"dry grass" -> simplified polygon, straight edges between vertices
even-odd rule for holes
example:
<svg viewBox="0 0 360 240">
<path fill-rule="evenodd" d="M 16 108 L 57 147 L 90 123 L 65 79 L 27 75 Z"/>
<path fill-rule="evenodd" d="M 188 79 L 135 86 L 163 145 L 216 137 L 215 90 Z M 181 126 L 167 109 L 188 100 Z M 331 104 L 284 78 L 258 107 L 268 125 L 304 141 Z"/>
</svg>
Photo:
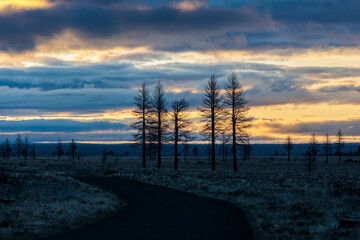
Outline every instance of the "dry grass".
<svg viewBox="0 0 360 240">
<path fill-rule="evenodd" d="M 139 181 L 168 187 L 197 194 L 226 200 L 240 207 L 256 219 L 255 227 L 258 233 L 265 232 L 269 239 L 359 239 L 360 232 L 358 227 L 343 229 L 338 228 L 340 218 L 360 219 L 360 163 L 343 163 L 339 164 L 334 161 L 328 165 L 318 160 L 311 174 L 307 173 L 307 166 L 305 161 L 299 158 L 297 162 L 289 163 L 281 159 L 259 158 L 249 162 L 240 162 L 239 173 L 233 173 L 229 163 L 222 163 L 218 172 L 211 172 L 209 164 L 202 164 L 201 167 L 183 164 L 183 169 L 176 171 L 167 169 L 157 170 L 153 169 L 144 171 L 128 166 L 120 171 L 119 175 Z M 265 234 L 257 234 L 259 238 Z"/>
<path fill-rule="evenodd" d="M 109 158 L 103 169 L 100 156 L 81 160 L 74 163 L 67 161 L 58 162 L 55 160 L 49 159 L 22 164 L 21 168 L 30 172 L 37 168 L 43 171 L 72 175 L 87 174 L 115 174 L 138 181 L 169 187 L 203 196 L 207 196 L 226 200 L 240 207 L 248 213 L 251 219 L 255 219 L 254 224 L 257 233 L 266 233 L 256 235 L 259 239 L 264 235 L 271 239 L 360 239 L 360 227 L 338 228 L 339 220 L 343 218 L 360 219 L 360 163 L 344 163 L 339 164 L 335 158 L 326 165 L 320 157 L 313 165 L 312 174 L 308 173 L 306 160 L 298 157 L 295 162 L 287 162 L 285 158 L 278 158 L 266 157 L 252 158 L 250 162 L 239 161 L 239 172 L 233 173 L 230 162 L 219 162 L 215 172 L 210 171 L 210 165 L 207 159 L 200 159 L 201 163 L 194 159 L 179 162 L 179 171 L 172 170 L 173 164 L 171 158 L 164 160 L 162 170 L 156 169 L 156 161 L 148 162 L 147 170 L 142 169 L 140 158 L 122 158 L 117 160 Z"/>
<path fill-rule="evenodd" d="M 55 174 L 33 173 L 25 173 L 17 171 L 3 172 L 0 177 L 0 199 L 4 200 L 0 204 L 0 231 L 1 239 L 28 239 L 51 234 L 80 227 L 103 218 L 115 212 L 126 204 L 113 194 L 104 191 L 96 187 L 90 186 L 69 177 L 59 176 Z"/>
</svg>

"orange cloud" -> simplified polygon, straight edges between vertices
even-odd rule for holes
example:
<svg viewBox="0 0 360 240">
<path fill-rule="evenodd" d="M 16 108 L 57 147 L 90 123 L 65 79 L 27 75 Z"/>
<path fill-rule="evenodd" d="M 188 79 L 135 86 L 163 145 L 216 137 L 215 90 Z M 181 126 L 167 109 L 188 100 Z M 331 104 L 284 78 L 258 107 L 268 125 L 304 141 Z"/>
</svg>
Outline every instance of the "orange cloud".
<svg viewBox="0 0 360 240">
<path fill-rule="evenodd" d="M 174 8 L 184 12 L 193 11 L 198 10 L 196 9 L 208 7 L 207 3 L 203 1 L 199 0 L 185 0 L 180 2 L 175 2 L 171 3 L 171 6 Z"/>
<path fill-rule="evenodd" d="M 0 14 L 6 14 L 11 13 L 17 11 L 27 10 L 36 9 L 48 8 L 53 6 L 55 4 L 53 4 L 46 0 L 1 0 L 0 3 Z"/>
</svg>

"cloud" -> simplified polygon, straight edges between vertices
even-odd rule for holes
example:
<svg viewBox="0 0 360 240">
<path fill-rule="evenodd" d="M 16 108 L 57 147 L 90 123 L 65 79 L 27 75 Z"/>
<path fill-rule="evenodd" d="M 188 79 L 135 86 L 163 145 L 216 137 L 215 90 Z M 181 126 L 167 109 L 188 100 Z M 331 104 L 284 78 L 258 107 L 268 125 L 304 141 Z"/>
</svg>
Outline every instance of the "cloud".
<svg viewBox="0 0 360 240">
<path fill-rule="evenodd" d="M 329 121 L 323 122 L 325 121 L 309 121 L 305 122 L 299 121 L 294 123 L 271 122 L 267 121 L 262 124 L 270 129 L 270 131 L 274 133 L 280 133 L 285 135 L 288 134 L 298 134 L 303 135 L 307 134 L 309 135 L 313 132 L 320 136 L 324 136 L 327 131 L 331 135 L 335 136 L 338 129 L 341 129 L 345 137 L 346 136 L 360 136 L 360 119 L 352 119 L 350 120 Z"/>
<path fill-rule="evenodd" d="M 176 9 L 177 9 L 181 11 L 187 12 L 188 11 L 193 11 L 197 10 L 201 8 L 205 8 L 209 6 L 207 4 L 205 1 L 199 0 L 183 0 L 185 1 L 177 2 L 173 2 L 169 5 L 171 6 Z"/>
<path fill-rule="evenodd" d="M 66 0 L 50 1 L 54 7 L 40 9 L 19 11 L 4 15 L 0 15 L 0 49 L 4 51 L 22 51 L 32 49 L 36 46 L 38 38 L 46 38 L 50 39 L 65 31 L 71 30 L 84 39 L 91 41 L 95 39 L 115 39 L 118 45 L 125 46 L 149 46 L 156 50 L 177 51 L 187 50 L 234 49 L 271 50 L 289 48 L 303 49 L 310 47 L 330 47 L 357 46 L 360 40 L 359 29 L 360 29 L 358 13 L 360 9 L 360 5 L 356 0 L 316 1 L 267 1 L 263 0 L 247 2 L 243 1 L 227 3 L 220 1 L 187 0 L 183 1 L 143 1 L 111 0 L 107 1 L 89 0 L 72 1 Z"/>
<path fill-rule="evenodd" d="M 130 126 L 120 123 L 112 123 L 103 121 L 91 122 L 80 122 L 69 120 L 29 120 L 27 121 L 0 121 L 0 132 L 4 133 L 15 132 L 53 132 L 57 133 L 66 132 L 91 132 L 95 131 L 118 130 L 128 130 Z"/>
<path fill-rule="evenodd" d="M 235 9 L 210 9 L 202 8 L 192 11 L 180 11 L 176 9 L 164 6 L 158 7 L 143 11 L 143 10 L 109 8 L 93 5 L 85 5 L 64 6 L 60 5 L 52 8 L 24 11 L 0 16 L 0 48 L 3 50 L 17 50 L 19 51 L 34 48 L 36 37 L 50 37 L 58 33 L 67 29 L 71 29 L 86 38 L 106 38 L 117 35 L 119 39 L 131 35 L 139 37 L 145 37 L 145 39 L 156 37 L 180 37 L 189 34 L 210 34 L 228 32 L 229 30 L 242 31 L 251 31 L 257 29 L 262 29 L 271 27 L 273 23 L 270 17 L 260 14 L 254 9 L 245 8 Z M 138 39 L 131 39 L 136 43 Z M 155 41 L 148 44 L 155 45 Z"/>
<path fill-rule="evenodd" d="M 348 85 L 342 85 L 338 86 L 331 86 L 323 87 L 319 89 L 320 92 L 329 93 L 349 92 L 360 92 L 360 86 Z"/>
<path fill-rule="evenodd" d="M 166 55 L 156 55 L 160 61 L 163 57 L 166 64 L 157 64 L 145 66 L 149 61 L 136 60 L 137 56 L 133 59 L 124 60 L 123 64 L 92 64 L 72 65 L 68 63 L 45 67 L 35 67 L 23 69 L 16 69 L 0 68 L 0 87 L 3 94 L 0 97 L 3 109 L 40 109 L 44 111 L 62 112 L 66 111 L 103 111 L 108 109 L 133 107 L 133 96 L 142 82 L 146 81 L 151 89 L 158 79 L 164 82 L 169 102 L 177 98 L 186 97 L 193 108 L 200 103 L 205 85 L 211 73 L 216 73 L 221 87 L 231 72 L 236 72 L 246 88 L 246 96 L 251 106 L 266 106 L 282 104 L 313 104 L 327 102 L 334 104 L 360 104 L 357 94 L 358 88 L 353 82 L 345 83 L 343 79 L 359 77 L 359 68 L 351 68 L 289 67 L 278 65 L 237 62 L 209 63 L 187 63 L 175 62 L 167 63 Z"/>
</svg>

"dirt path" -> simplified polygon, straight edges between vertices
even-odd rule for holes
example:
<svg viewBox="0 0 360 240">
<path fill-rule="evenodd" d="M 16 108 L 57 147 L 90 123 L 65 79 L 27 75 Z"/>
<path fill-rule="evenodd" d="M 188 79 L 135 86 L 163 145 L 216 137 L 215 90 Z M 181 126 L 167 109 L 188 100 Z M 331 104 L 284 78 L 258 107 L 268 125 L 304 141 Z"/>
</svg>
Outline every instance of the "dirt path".
<svg viewBox="0 0 360 240">
<path fill-rule="evenodd" d="M 175 240 L 183 240 L 200 239 L 213 240 L 239 239 L 248 240 L 253 239 L 250 228 L 242 212 L 237 208 L 223 201 L 212 199 L 199 197 L 189 194 L 173 190 L 125 180 L 114 177 L 109 178 L 101 177 L 87 177 L 80 179 L 87 183 L 97 185 L 118 194 L 121 198 L 128 202 L 128 206 L 121 212 L 109 218 L 83 228 L 71 231 L 47 238 L 52 240 L 59 239 L 63 240 L 80 239 L 88 240 L 93 239 L 108 239 L 131 240 L 139 239 L 150 240 L 154 239 Z"/>
</svg>

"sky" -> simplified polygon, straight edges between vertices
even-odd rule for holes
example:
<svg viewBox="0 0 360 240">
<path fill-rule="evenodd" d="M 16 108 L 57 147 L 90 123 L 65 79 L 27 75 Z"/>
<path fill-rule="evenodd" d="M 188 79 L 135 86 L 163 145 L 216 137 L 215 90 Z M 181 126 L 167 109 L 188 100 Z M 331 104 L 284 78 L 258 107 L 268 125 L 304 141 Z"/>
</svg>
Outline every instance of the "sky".
<svg viewBox="0 0 360 240">
<path fill-rule="evenodd" d="M 118 143 L 131 141 L 132 130 L 128 125 L 135 120 L 132 114 L 133 99 L 141 82 L 146 82 L 151 90 L 159 79 L 164 84 L 168 107 L 174 99 L 185 98 L 189 100 L 193 127 L 197 132 L 201 127 L 198 110 L 206 83 L 211 74 L 216 74 L 219 83 L 222 87 L 230 73 L 236 73 L 241 81 L 251 108 L 249 114 L 254 117 L 251 129 L 253 143 L 281 143 L 289 135 L 297 142 L 308 142 L 313 131 L 322 142 L 324 134 L 335 135 L 339 127 L 343 132 L 347 142 L 359 142 L 360 131 L 360 2 L 356 0 L 294 0 L 290 1 L 280 0 L 187 0 L 181 1 L 139 0 L 0 0 L 0 142 L 6 138 L 13 139 L 16 134 L 27 134 L 32 142 L 68 141 L 73 139 L 84 142 L 109 142 Z"/>
</svg>

